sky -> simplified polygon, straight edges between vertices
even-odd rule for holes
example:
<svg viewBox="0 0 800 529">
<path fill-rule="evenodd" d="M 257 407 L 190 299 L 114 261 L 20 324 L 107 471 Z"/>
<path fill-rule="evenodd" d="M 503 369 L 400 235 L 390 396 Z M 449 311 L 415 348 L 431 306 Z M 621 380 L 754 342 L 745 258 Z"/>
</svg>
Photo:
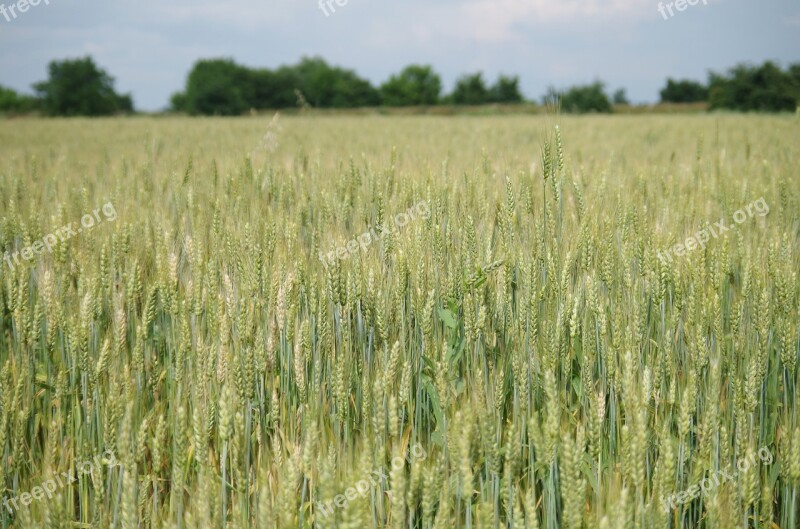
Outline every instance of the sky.
<svg viewBox="0 0 800 529">
<path fill-rule="evenodd" d="M 321 10 L 318 0 L 126 0 L 39 0 L 38 5 L 3 16 L 2 9 L 30 0 L 0 0 L 0 84 L 30 94 L 32 83 L 46 79 L 49 61 L 91 55 L 97 64 L 113 76 L 118 93 L 131 93 L 138 110 L 156 111 L 167 107 L 171 93 L 182 90 L 191 67 L 198 59 L 226 57 L 248 66 L 272 68 L 297 62 L 302 56 L 320 56 L 331 64 L 353 69 L 377 86 L 409 63 L 430 64 L 441 76 L 447 92 L 461 74 L 482 71 L 489 84 L 500 74 L 518 75 L 524 96 L 539 100 L 549 86 L 561 88 L 602 79 L 610 92 L 623 87 L 634 103 L 656 102 L 667 77 L 706 81 L 709 69 L 720 73 L 741 62 L 760 63 L 770 59 L 783 66 L 800 61 L 800 0 L 693 0 L 697 5 L 672 6 L 672 17 L 664 2 L 649 0 L 338 0 Z"/>
</svg>

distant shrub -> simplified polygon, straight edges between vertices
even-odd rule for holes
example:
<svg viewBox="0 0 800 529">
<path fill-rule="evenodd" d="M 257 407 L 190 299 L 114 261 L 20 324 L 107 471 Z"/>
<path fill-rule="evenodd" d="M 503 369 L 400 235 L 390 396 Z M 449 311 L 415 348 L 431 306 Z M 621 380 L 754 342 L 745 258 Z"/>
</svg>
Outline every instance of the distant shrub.
<svg viewBox="0 0 800 529">
<path fill-rule="evenodd" d="M 489 102 L 489 91 L 485 84 L 482 73 L 478 71 L 476 74 L 464 75 L 459 78 L 450 97 L 451 102 L 458 105 L 479 105 Z"/>
<path fill-rule="evenodd" d="M 800 65 L 793 65 L 785 72 L 772 62 L 767 61 L 762 66 L 752 66 L 741 64 L 729 70 L 727 74 L 710 73 L 709 87 L 709 109 L 727 109 L 743 111 L 755 111 L 770 112 L 795 111 L 800 101 Z"/>
<path fill-rule="evenodd" d="M 508 76 L 500 75 L 493 86 L 487 87 L 481 72 L 461 76 L 457 81 L 453 91 L 445 100 L 445 102 L 458 105 L 480 105 L 490 103 L 522 103 L 524 99 L 519 89 L 519 78 L 515 76 Z"/>
<path fill-rule="evenodd" d="M 39 108 L 39 103 L 34 97 L 20 94 L 12 89 L 0 85 L 0 113 L 13 114 L 21 114 L 33 112 Z"/>
<path fill-rule="evenodd" d="M 703 102 L 708 100 L 708 88 L 699 82 L 688 80 L 674 80 L 668 77 L 666 86 L 660 92 L 661 102 L 678 103 L 686 103 Z"/>
<path fill-rule="evenodd" d="M 620 88 L 615 91 L 612 98 L 614 104 L 623 105 L 629 105 L 630 102 L 627 96 L 625 88 Z"/>
<path fill-rule="evenodd" d="M 439 102 L 441 90 L 441 79 L 430 66 L 414 65 L 409 65 L 398 74 L 391 76 L 380 88 L 382 103 L 389 106 L 434 105 Z"/>
<path fill-rule="evenodd" d="M 605 91 L 604 83 L 600 81 L 587 85 L 574 86 L 564 91 L 559 91 L 552 87 L 548 89 L 548 93 L 543 98 L 544 105 L 559 105 L 562 111 L 570 113 L 588 113 L 592 112 L 601 113 L 611 113 L 613 109 L 611 102 Z"/>
<path fill-rule="evenodd" d="M 506 76 L 500 75 L 495 83 L 489 90 L 489 100 L 493 103 L 522 103 L 524 99 L 519 89 L 519 76 Z"/>
</svg>

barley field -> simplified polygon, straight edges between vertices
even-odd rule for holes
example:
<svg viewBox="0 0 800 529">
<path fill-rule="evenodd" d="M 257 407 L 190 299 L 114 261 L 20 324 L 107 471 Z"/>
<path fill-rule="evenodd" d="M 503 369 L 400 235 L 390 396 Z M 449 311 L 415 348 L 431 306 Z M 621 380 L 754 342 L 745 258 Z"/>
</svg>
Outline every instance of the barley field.
<svg viewBox="0 0 800 529">
<path fill-rule="evenodd" d="M 0 122 L 0 295 L 2 338 L 0 342 L 0 528 L 474 528 L 555 529 L 800 528 L 800 421 L 798 400 L 800 333 L 800 118 L 745 115 L 529 116 L 277 116 L 231 119 L 147 118 L 88 120 L 6 120 Z"/>
</svg>

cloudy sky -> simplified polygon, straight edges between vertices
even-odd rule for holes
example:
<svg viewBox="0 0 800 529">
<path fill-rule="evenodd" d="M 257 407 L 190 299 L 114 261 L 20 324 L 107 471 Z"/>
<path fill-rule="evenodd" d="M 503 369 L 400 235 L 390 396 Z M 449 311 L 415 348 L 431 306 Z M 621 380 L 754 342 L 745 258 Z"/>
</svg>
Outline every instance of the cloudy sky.
<svg viewBox="0 0 800 529">
<path fill-rule="evenodd" d="M 81 0 L 43 0 L 9 20 L 0 13 L 0 84 L 30 93 L 30 84 L 45 79 L 48 61 L 90 55 L 115 78 L 118 91 L 132 93 L 137 109 L 156 110 L 166 107 L 171 93 L 180 90 L 193 63 L 200 58 L 229 57 L 248 66 L 272 67 L 295 62 L 304 55 L 320 55 L 331 63 L 351 68 L 377 85 L 409 63 L 431 63 L 441 76 L 448 91 L 459 74 L 481 70 L 491 82 L 500 73 L 519 75 L 525 96 L 538 99 L 550 85 L 561 87 L 602 78 L 611 90 L 624 86 L 633 102 L 655 102 L 667 76 L 705 80 L 709 69 L 722 71 L 739 62 L 760 62 L 770 58 L 783 66 L 800 60 L 800 2 L 793 0 L 701 0 L 666 19 L 659 12 L 656 0 L 342 0 L 324 13 L 316 0 Z M 0 0 L 7 9 L 17 2 Z"/>
</svg>

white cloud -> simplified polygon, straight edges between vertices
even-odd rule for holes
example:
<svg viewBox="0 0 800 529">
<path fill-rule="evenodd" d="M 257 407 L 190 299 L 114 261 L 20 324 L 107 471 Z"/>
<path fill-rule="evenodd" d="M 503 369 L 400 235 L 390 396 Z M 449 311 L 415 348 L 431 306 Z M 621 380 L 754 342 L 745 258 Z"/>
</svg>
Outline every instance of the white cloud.
<svg viewBox="0 0 800 529">
<path fill-rule="evenodd" d="M 546 23 L 607 22 L 614 19 L 623 21 L 647 17 L 656 13 L 655 8 L 639 0 L 474 0 L 461 8 L 460 17 L 470 36 L 478 41 L 499 42 L 516 40 L 521 37 L 521 30 Z"/>
<path fill-rule="evenodd" d="M 470 0 L 466 2 L 431 3 L 415 1 L 401 11 L 393 12 L 395 22 L 375 30 L 381 35 L 377 40 L 382 43 L 399 41 L 408 44 L 409 39 L 417 45 L 448 44 L 468 42 L 481 44 L 514 45 L 523 45 L 540 29 L 558 29 L 560 25 L 566 31 L 580 31 L 587 26 L 597 30 L 600 23 L 604 26 L 623 24 L 659 16 L 655 5 L 641 0 Z"/>
</svg>

